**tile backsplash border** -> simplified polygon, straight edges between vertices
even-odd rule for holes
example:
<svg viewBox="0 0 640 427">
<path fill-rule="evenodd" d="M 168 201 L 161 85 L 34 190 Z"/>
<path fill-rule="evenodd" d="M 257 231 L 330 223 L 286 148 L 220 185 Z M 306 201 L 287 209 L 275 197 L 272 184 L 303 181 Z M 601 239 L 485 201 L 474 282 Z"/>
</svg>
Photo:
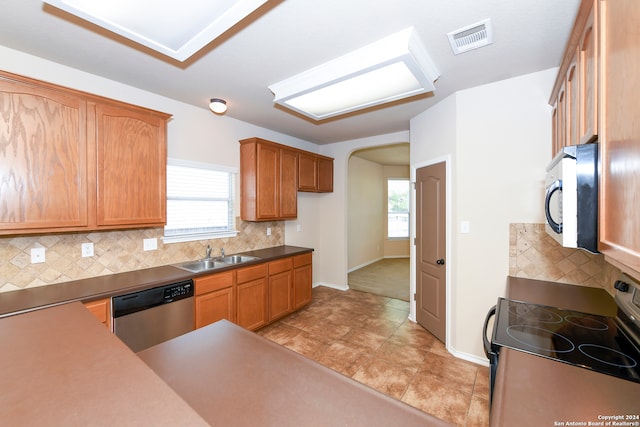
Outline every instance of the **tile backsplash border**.
<svg viewBox="0 0 640 427">
<path fill-rule="evenodd" d="M 620 270 L 605 261 L 603 254 L 592 254 L 583 250 L 568 248 L 564 248 L 546 233 L 544 224 L 521 224 L 510 224 L 509 265 L 509 274 L 512 276 L 602 288 L 614 295 L 613 284 L 620 274 Z"/>
<path fill-rule="evenodd" d="M 204 258 L 206 245 L 211 245 L 214 255 L 220 255 L 220 249 L 224 248 L 226 254 L 230 254 L 283 245 L 285 225 L 283 221 L 263 222 L 246 222 L 237 217 L 236 222 L 238 233 L 237 237 L 164 244 L 162 240 L 163 228 L 104 231 L 85 233 L 72 233 L 6 237 L 0 238 L 0 293 L 19 289 L 56 284 L 69 281 L 171 264 Z M 45 263 L 31 264 L 31 248 L 45 247 Z M 81 244 L 89 242 L 94 243 L 94 256 L 83 258 L 81 254 Z M 158 250 L 143 251 L 143 239 L 156 238 L 158 242 Z M 267 228 L 271 228 L 271 234 L 267 237 Z"/>
</svg>

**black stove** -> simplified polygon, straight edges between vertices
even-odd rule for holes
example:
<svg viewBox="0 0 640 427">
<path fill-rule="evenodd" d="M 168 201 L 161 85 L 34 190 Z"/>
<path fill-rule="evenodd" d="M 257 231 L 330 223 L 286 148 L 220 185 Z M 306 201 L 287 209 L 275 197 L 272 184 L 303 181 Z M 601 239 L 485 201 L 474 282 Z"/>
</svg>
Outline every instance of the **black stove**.
<svg viewBox="0 0 640 427">
<path fill-rule="evenodd" d="M 588 369 L 601 373 L 640 383 L 640 351 L 613 318 L 529 303 L 499 298 L 496 309 L 493 338 L 491 344 L 492 350 L 497 354 L 502 346 Z"/>
<path fill-rule="evenodd" d="M 490 310 L 485 320 L 483 331 L 484 349 L 490 363 L 490 398 L 491 400 L 500 356 L 500 348 L 505 347 L 630 381 L 640 383 L 640 282 L 622 273 L 621 279 L 615 282 L 615 300 L 618 307 L 617 316 L 608 317 L 520 301 L 499 298 L 497 305 Z M 490 318 L 494 318 L 493 332 L 489 340 L 487 332 Z"/>
</svg>

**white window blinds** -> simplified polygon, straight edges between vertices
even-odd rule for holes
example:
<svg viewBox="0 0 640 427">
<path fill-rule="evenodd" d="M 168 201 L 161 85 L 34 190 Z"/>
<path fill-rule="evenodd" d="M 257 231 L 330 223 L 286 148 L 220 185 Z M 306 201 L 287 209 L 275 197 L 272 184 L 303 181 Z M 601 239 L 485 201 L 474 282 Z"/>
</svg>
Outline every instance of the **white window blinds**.
<svg viewBox="0 0 640 427">
<path fill-rule="evenodd" d="M 197 240 L 212 238 L 234 236 L 238 233 L 234 229 L 233 195 L 235 186 L 234 182 L 235 170 L 219 166 L 173 160 L 169 160 L 167 167 L 167 223 L 165 227 L 165 242 Z"/>
</svg>

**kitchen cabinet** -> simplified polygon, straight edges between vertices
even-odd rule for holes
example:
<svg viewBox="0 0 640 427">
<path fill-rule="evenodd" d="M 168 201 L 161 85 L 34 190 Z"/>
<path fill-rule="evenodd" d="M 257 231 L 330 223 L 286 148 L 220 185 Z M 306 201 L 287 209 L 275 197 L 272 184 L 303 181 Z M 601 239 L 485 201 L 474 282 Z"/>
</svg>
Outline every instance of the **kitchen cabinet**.
<svg viewBox="0 0 640 427">
<path fill-rule="evenodd" d="M 195 329 L 199 328 L 223 319 L 235 322 L 235 295 L 236 271 L 228 271 L 194 279 L 195 291 Z"/>
<path fill-rule="evenodd" d="M 333 159 L 328 157 L 317 155 L 312 153 L 300 152 L 299 157 L 298 191 L 305 192 L 333 192 Z"/>
<path fill-rule="evenodd" d="M 640 66 L 640 3 L 636 0 L 603 0 L 600 4 L 600 54 L 601 58 L 600 145 L 601 169 L 599 219 L 600 250 L 608 261 L 640 279 L 640 221 L 637 215 L 638 201 L 640 197 L 640 120 L 640 103 L 640 81 L 636 73 Z"/>
<path fill-rule="evenodd" d="M 267 262 L 262 264 L 240 268 L 237 271 L 237 314 L 236 323 L 246 329 L 253 330 L 257 329 L 267 324 L 268 320 L 267 299 L 267 289 L 268 285 L 267 278 Z"/>
<path fill-rule="evenodd" d="M 164 226 L 166 222 L 166 117 L 137 107 L 112 103 L 96 105 L 97 169 L 97 204 L 96 209 L 98 226 Z"/>
<path fill-rule="evenodd" d="M 165 200 L 166 140 L 166 123 L 169 115 L 0 71 L 0 147 L 0 183 L 0 235 L 160 226 L 166 222 Z"/>
<path fill-rule="evenodd" d="M 598 50 L 597 46 L 598 34 L 597 22 L 598 0 L 583 0 L 578 12 L 561 64 L 552 93 L 549 104 L 555 108 L 552 114 L 552 154 L 554 155 L 565 146 L 581 144 L 591 142 L 597 137 L 598 127 Z"/>
<path fill-rule="evenodd" d="M 293 258 L 291 257 L 269 262 L 268 271 L 269 276 L 268 281 L 268 317 L 270 322 L 292 312 L 293 310 Z"/>
<path fill-rule="evenodd" d="M 297 180 L 298 156 L 294 150 L 276 143 L 257 138 L 251 138 L 240 141 L 241 216 L 244 221 L 262 221 L 291 219 L 297 217 Z"/>
<path fill-rule="evenodd" d="M 293 277 L 293 310 L 296 310 L 310 303 L 312 299 L 312 253 L 306 253 L 304 254 L 293 256 L 293 264 L 294 268 Z"/>
<path fill-rule="evenodd" d="M 111 330 L 111 301 L 108 297 L 104 299 L 102 299 L 84 303 L 85 308 L 91 312 L 98 320 L 110 330 Z"/>
</svg>

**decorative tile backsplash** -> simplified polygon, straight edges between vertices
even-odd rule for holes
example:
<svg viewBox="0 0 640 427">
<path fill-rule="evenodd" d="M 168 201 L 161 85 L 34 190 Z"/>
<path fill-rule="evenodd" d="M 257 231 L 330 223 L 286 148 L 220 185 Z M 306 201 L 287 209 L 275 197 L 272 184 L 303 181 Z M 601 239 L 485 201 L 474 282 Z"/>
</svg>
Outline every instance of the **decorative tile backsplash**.
<svg viewBox="0 0 640 427">
<path fill-rule="evenodd" d="M 141 229 L 84 233 L 38 235 L 0 238 L 0 292 L 45 285 L 176 263 L 204 258 L 206 245 L 210 245 L 213 249 L 212 255 L 216 256 L 220 254 L 220 249 L 224 248 L 226 254 L 231 254 L 281 245 L 284 244 L 284 223 L 280 221 L 268 222 L 245 222 L 237 218 L 236 222 L 239 233 L 236 237 L 179 243 L 164 244 L 162 240 L 163 228 Z M 31 248 L 44 247 L 46 262 L 31 264 Z M 81 244 L 94 242 L 94 257 L 81 258 Z M 143 251 L 143 239 L 158 238 L 158 250 Z M 271 228 L 271 235 L 267 236 L 267 227 Z"/>
<path fill-rule="evenodd" d="M 545 232 L 544 224 L 510 224 L 509 272 L 511 276 L 604 288 L 611 294 L 614 294 L 613 284 L 621 271 L 605 261 L 602 254 L 595 255 L 579 249 L 564 248 Z"/>
</svg>

